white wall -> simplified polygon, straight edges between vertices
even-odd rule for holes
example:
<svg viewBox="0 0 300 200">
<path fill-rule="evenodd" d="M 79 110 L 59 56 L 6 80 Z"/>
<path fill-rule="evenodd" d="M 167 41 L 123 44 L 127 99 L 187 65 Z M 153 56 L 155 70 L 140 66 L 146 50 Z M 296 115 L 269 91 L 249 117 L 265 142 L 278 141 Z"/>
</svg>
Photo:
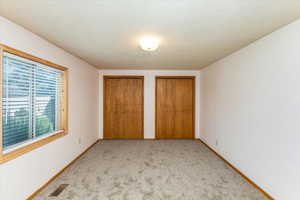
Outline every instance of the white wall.
<svg viewBox="0 0 300 200">
<path fill-rule="evenodd" d="M 49 180 L 54 175 L 88 147 L 98 139 L 98 112 L 94 112 L 98 109 L 98 94 L 99 90 L 98 85 L 98 73 L 96 69 L 84 62 L 17 25 L 9 21 L 4 18 L 0 17 L 0 43 L 4 44 L 69 68 L 69 134 L 66 136 L 35 150 L 6 163 L 0 165 L 0 199 L 11 200 L 22 200 L 30 195 Z M 79 137 L 83 141 L 79 145 Z"/>
<path fill-rule="evenodd" d="M 99 70 L 100 77 L 99 86 L 100 91 L 99 94 L 99 108 L 100 112 L 99 129 L 99 137 L 103 139 L 103 79 L 103 75 L 135 75 L 144 76 L 144 138 L 155 138 L 155 76 L 195 76 L 195 86 L 196 84 L 195 90 L 196 94 L 195 95 L 196 102 L 195 109 L 196 114 L 195 115 L 195 132 L 196 138 L 199 138 L 200 120 L 199 112 L 200 106 L 200 100 L 199 75 L 199 71 L 183 71 L 175 70 L 177 71 L 165 70 Z"/>
<path fill-rule="evenodd" d="M 300 75 L 300 20 L 279 30 L 235 53 L 209 66 L 201 71 L 201 138 L 260 186 L 278 200 L 300 200 Z"/>
</svg>

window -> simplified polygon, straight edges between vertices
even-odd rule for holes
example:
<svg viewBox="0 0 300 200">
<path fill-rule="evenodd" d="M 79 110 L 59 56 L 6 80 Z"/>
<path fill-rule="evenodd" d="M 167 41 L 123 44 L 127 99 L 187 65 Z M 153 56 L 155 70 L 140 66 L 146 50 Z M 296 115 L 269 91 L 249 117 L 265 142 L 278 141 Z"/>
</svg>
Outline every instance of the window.
<svg viewBox="0 0 300 200">
<path fill-rule="evenodd" d="M 66 134 L 67 130 L 67 68 L 62 67 L 52 63 L 5 46 L 1 45 L 1 76 L 2 88 L 1 92 L 2 102 L 1 106 L 2 114 L 1 118 L 2 123 L 1 134 L 1 154 L 0 161 L 4 162 L 12 159 L 20 155 L 36 148 Z"/>
</svg>

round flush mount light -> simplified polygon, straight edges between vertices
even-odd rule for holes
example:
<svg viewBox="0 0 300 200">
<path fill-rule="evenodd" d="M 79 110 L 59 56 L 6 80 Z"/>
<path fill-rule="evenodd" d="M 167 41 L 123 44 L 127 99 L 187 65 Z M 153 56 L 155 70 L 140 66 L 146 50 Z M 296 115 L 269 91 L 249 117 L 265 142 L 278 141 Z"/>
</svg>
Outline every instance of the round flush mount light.
<svg viewBox="0 0 300 200">
<path fill-rule="evenodd" d="M 145 51 L 154 51 L 158 48 L 160 40 L 158 38 L 149 36 L 145 36 L 140 39 L 140 47 Z"/>
</svg>

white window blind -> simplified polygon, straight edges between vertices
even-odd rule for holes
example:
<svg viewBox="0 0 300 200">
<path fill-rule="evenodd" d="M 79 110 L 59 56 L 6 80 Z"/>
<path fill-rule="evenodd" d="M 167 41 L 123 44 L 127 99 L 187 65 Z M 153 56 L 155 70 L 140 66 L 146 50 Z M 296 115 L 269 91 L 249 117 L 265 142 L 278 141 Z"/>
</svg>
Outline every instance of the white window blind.
<svg viewBox="0 0 300 200">
<path fill-rule="evenodd" d="M 4 149 L 16 146 L 27 141 L 32 140 L 44 135 L 59 131 L 61 129 L 60 125 L 61 101 L 63 84 L 62 86 L 62 79 L 63 71 L 24 58 L 8 53 L 4 53 L 3 62 L 3 88 L 2 103 L 3 107 L 2 111 L 3 135 L 3 145 Z"/>
</svg>

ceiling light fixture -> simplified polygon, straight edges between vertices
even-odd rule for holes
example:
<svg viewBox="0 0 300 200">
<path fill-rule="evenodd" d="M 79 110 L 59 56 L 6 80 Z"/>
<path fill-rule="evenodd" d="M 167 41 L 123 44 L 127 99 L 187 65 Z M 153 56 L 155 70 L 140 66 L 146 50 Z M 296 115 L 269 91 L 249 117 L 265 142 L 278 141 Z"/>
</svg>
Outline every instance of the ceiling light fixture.
<svg viewBox="0 0 300 200">
<path fill-rule="evenodd" d="M 158 38 L 149 36 L 145 36 L 140 39 L 140 47 L 145 51 L 153 51 L 157 49 L 159 45 L 159 41 L 160 42 Z"/>
</svg>

